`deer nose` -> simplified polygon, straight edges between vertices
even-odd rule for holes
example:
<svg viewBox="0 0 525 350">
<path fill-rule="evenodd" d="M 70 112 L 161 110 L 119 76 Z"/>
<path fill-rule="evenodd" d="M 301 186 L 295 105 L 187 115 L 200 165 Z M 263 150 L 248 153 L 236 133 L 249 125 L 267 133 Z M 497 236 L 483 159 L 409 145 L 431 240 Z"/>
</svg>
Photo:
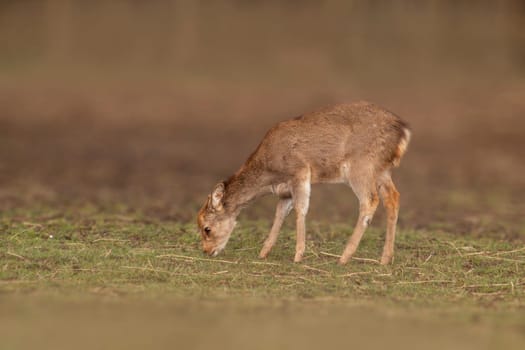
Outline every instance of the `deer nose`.
<svg viewBox="0 0 525 350">
<path fill-rule="evenodd" d="M 203 252 L 207 254 L 208 256 L 215 257 L 219 254 L 220 250 L 217 249 L 213 247 L 208 248 L 204 247 L 203 248 Z"/>
<path fill-rule="evenodd" d="M 213 247 L 209 246 L 205 246 L 203 245 L 202 249 L 204 253 L 206 253 L 207 255 L 211 255 L 215 252 L 214 251 Z"/>
</svg>

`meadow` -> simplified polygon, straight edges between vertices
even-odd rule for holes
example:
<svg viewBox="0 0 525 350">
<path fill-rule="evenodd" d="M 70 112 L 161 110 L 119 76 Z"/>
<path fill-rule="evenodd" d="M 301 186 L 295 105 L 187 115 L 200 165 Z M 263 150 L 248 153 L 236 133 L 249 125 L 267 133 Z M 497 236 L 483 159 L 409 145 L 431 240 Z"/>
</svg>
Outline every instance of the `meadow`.
<svg viewBox="0 0 525 350">
<path fill-rule="evenodd" d="M 86 338 L 81 347 L 139 348 L 143 346 L 168 347 L 178 344 L 195 348 L 241 346 L 286 348 L 292 344 L 310 347 L 326 344 L 390 345 L 396 347 L 410 339 L 410 346 L 473 348 L 520 348 L 524 342 L 525 316 L 525 250 L 522 240 L 482 238 L 471 235 L 458 236 L 444 229 L 401 230 L 398 235 L 397 254 L 393 266 L 380 266 L 377 260 L 382 244 L 382 229 L 374 228 L 366 235 L 356 257 L 346 266 L 337 266 L 337 256 L 342 250 L 352 226 L 319 223 L 310 225 L 307 254 L 302 264 L 292 263 L 295 242 L 292 227 L 287 227 L 270 257 L 265 260 L 258 259 L 257 254 L 268 228 L 268 221 L 243 221 L 235 233 L 225 254 L 213 259 L 201 253 L 194 224 L 154 219 L 124 207 L 105 209 L 88 206 L 62 212 L 47 207 L 3 212 L 0 221 L 2 227 L 0 284 L 2 311 L 1 315 L 3 348 L 10 349 L 40 345 L 65 347 Z M 96 340 L 86 336 L 85 331 L 96 334 Z"/>
</svg>

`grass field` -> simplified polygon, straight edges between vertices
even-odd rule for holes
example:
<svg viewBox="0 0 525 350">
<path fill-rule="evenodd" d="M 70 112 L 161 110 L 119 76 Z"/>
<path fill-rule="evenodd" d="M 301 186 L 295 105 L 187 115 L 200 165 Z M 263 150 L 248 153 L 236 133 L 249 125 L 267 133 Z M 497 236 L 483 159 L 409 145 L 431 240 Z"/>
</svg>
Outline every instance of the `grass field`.
<svg viewBox="0 0 525 350">
<path fill-rule="evenodd" d="M 267 221 L 242 221 L 224 254 L 212 260 L 201 253 L 195 224 L 155 219 L 121 206 L 109 209 L 86 206 L 62 212 L 46 207 L 2 212 L 0 219 L 0 290 L 2 311 L 0 319 L 3 348 L 10 349 L 46 344 L 50 347 L 66 345 L 84 338 L 86 348 L 97 347 L 101 344 L 113 348 L 169 347 L 174 344 L 188 344 L 196 348 L 242 346 L 287 348 L 293 344 L 313 349 L 322 344 L 391 346 L 416 347 L 437 348 L 520 348 L 525 342 L 525 252 L 522 240 L 483 238 L 467 235 L 459 236 L 441 229 L 401 230 L 398 235 L 395 263 L 391 266 L 380 266 L 377 259 L 382 248 L 383 231 L 375 226 L 367 233 L 354 260 L 344 267 L 335 263 L 351 229 L 351 225 L 310 223 L 307 253 L 303 263 L 293 264 L 294 240 L 292 226 L 285 229 L 269 259 L 259 261 L 257 254 L 269 226 Z M 22 330 L 31 329 L 31 338 Z M 60 329 L 68 330 L 59 337 Z"/>
</svg>

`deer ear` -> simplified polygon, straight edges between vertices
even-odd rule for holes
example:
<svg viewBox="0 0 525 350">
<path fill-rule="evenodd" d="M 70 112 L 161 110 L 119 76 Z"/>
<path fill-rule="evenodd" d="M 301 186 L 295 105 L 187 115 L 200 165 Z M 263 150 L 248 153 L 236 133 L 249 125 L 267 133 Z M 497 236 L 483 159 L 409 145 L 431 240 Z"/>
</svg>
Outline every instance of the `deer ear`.
<svg viewBox="0 0 525 350">
<path fill-rule="evenodd" d="M 211 198 L 211 202 L 213 209 L 218 210 L 222 209 L 222 200 L 224 195 L 225 189 L 224 183 L 221 182 L 216 185 L 212 193 Z"/>
</svg>

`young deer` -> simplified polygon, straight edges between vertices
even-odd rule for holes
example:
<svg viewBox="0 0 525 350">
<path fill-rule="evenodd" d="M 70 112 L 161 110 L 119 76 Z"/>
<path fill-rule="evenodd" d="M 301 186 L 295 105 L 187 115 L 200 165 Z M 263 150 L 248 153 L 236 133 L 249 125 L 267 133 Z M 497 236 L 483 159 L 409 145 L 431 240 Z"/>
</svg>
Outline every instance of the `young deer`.
<svg viewBox="0 0 525 350">
<path fill-rule="evenodd" d="M 224 249 L 234 228 L 238 214 L 250 201 L 265 193 L 274 193 L 279 197 L 273 225 L 260 253 L 260 258 L 265 258 L 276 241 L 285 216 L 295 207 L 297 236 L 294 262 L 300 262 L 305 251 L 305 217 L 308 211 L 311 185 L 318 183 L 344 183 L 350 186 L 359 199 L 359 219 L 338 263 L 344 264 L 351 258 L 374 214 L 381 198 L 387 211 L 387 223 L 386 238 L 380 264 L 387 264 L 392 261 L 399 204 L 399 194 L 391 178 L 391 169 L 398 166 L 407 148 L 411 135 L 408 125 L 393 113 L 367 102 L 359 102 L 334 106 L 279 123 L 269 130 L 255 151 L 235 174 L 225 181 L 217 184 L 198 214 L 198 224 L 202 239 L 203 251 L 214 257 Z"/>
</svg>

